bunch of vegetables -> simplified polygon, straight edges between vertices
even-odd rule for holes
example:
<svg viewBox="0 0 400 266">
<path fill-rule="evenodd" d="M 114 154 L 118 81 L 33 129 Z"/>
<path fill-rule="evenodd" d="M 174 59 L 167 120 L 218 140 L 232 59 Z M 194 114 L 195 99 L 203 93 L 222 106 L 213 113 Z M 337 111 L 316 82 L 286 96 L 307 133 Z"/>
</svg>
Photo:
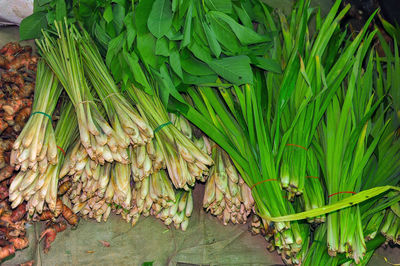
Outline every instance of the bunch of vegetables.
<svg viewBox="0 0 400 266">
<path fill-rule="evenodd" d="M 61 145 L 57 165 L 48 165 L 40 177 L 34 169 L 28 170 L 37 175 L 26 177 L 26 173 L 21 170 L 11 189 L 14 206 L 18 206 L 24 199 L 28 201 L 28 209 L 34 220 L 53 220 L 61 214 L 64 206 L 69 206 L 74 213 L 79 213 L 86 218 L 94 218 L 98 221 L 106 220 L 112 211 L 121 215 L 128 222 L 135 224 L 142 213 L 144 216 L 153 215 L 161 219 L 167 224 L 174 223 L 175 227 L 186 230 L 193 207 L 192 195 L 189 186 L 185 183 L 176 184 L 175 189 L 183 187 L 188 191 L 174 190 L 166 171 L 161 168 L 167 167 L 169 172 L 178 169 L 175 177 L 180 178 L 183 170 L 192 175 L 189 185 L 194 185 L 194 178 L 204 179 L 212 161 L 203 148 L 197 147 L 184 133 L 190 132 L 190 125 L 186 122 L 186 131 L 182 127 L 183 123 L 169 126 L 159 139 L 152 139 L 156 121 L 164 122 L 169 120 L 168 113 L 149 111 L 144 116 L 143 109 L 150 110 L 152 104 L 159 104 L 158 98 L 147 99 L 146 108 L 134 107 L 128 97 L 119 92 L 99 53 L 87 34 L 80 35 L 74 26 L 66 22 L 57 24 L 56 36 L 45 32 L 46 38 L 37 42 L 49 67 L 42 64 L 39 69 L 38 82 L 42 86 L 36 90 L 35 98 L 42 98 L 43 91 L 49 94 L 59 88 L 57 81 L 63 86 L 73 103 L 63 101 L 65 106 L 60 107 L 63 111 L 55 132 L 56 143 Z M 87 134 L 83 120 L 94 110 L 100 115 L 106 113 L 108 120 L 96 117 L 103 121 L 96 128 L 105 133 L 104 127 L 109 121 L 114 129 L 104 140 L 109 141 L 101 147 L 85 146 L 81 136 Z M 77 99 L 84 98 L 93 99 L 90 92 L 101 97 L 101 104 L 90 100 L 91 107 L 82 109 Z M 164 152 L 167 146 L 173 156 L 179 155 L 180 160 L 169 163 L 163 161 L 174 159 Z M 45 244 L 46 251 L 54 239 L 53 229 Z M 57 102 L 57 98 L 45 97 L 43 101 L 49 105 Z M 90 139 L 96 146 L 102 138 L 101 133 Z M 119 139 L 120 146 L 111 148 L 110 144 Z M 134 87 L 131 91 L 132 98 L 137 99 L 135 94 Z M 79 138 L 74 137 L 79 127 Z M 58 191 L 53 186 L 59 182 Z M 52 111 L 43 109 L 42 114 Z M 40 193 L 34 193 L 36 186 Z M 117 112 L 125 112 L 122 116 Z M 66 154 L 61 155 L 65 148 Z M 56 200 L 58 195 L 62 200 Z M 67 73 L 66 69 L 73 70 Z M 67 53 L 62 52 L 67 49 Z"/>
<path fill-rule="evenodd" d="M 210 210 L 210 213 L 216 216 L 226 225 L 231 221 L 233 224 L 240 223 L 246 223 L 249 215 L 254 207 L 254 201 L 251 194 L 251 189 L 246 184 L 238 173 L 235 167 L 226 153 L 214 143 L 212 149 L 213 159 L 215 163 L 210 169 L 210 176 L 206 183 L 203 202 L 203 206 L 206 210 Z"/>
<path fill-rule="evenodd" d="M 21 26 L 21 35 L 27 37 L 41 37 L 36 30 L 27 31 L 29 20 L 53 18 L 59 22 L 43 21 L 42 26 L 57 29 L 46 31 L 38 44 L 45 59 L 68 94 L 77 114 L 80 136 L 68 150 L 67 159 L 61 172 L 62 182 L 59 189 L 68 190 L 62 199 L 67 203 L 71 201 L 73 211 L 87 217 L 106 220 L 112 210 L 134 225 L 140 215 L 153 215 L 170 224 L 185 230 L 193 208 L 191 188 L 197 180 L 206 182 L 204 206 L 225 223 L 244 222 L 252 209 L 257 215 L 252 220 L 254 233 L 263 233 L 269 242 L 268 250 L 277 249 L 286 264 L 329 265 L 354 262 L 365 265 L 376 247 L 385 240 L 397 243 L 399 227 L 398 210 L 400 174 L 399 160 L 393 160 L 400 150 L 397 133 L 399 126 L 399 59 L 396 34 L 392 34 L 395 41 L 394 55 L 379 31 L 368 31 L 372 16 L 358 35 L 348 37 L 339 24 L 350 7 L 339 10 L 341 0 L 336 1 L 328 15 L 324 18 L 312 9 L 308 0 L 298 0 L 289 17 L 255 0 L 229 1 L 193 1 L 144 0 L 129 2 L 66 1 L 53 12 L 51 2 L 41 6 Z M 386 58 L 379 57 L 372 44 L 377 37 L 381 43 Z M 194 134 L 183 116 L 206 134 L 207 138 Z M 82 35 L 71 23 L 77 20 L 86 31 Z M 395 29 L 384 22 L 387 32 L 395 33 Z M 315 31 L 309 28 L 311 18 L 315 18 Z M 207 137 L 217 144 L 211 146 Z"/>
</svg>

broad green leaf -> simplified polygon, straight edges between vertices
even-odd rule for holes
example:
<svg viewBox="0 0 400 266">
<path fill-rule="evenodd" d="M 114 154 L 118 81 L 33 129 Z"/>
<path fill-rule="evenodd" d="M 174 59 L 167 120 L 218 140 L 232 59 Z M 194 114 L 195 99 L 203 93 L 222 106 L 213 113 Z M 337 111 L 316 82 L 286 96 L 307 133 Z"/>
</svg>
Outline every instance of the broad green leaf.
<svg viewBox="0 0 400 266">
<path fill-rule="evenodd" d="M 126 1 L 128 0 L 112 0 L 112 2 L 116 3 L 121 6 L 125 8 L 126 8 Z"/>
<path fill-rule="evenodd" d="M 219 75 L 223 78 L 232 83 L 237 85 L 248 84 L 253 84 L 253 75 L 252 70 L 250 65 L 250 61 L 249 57 L 241 55 L 241 56 L 230 57 L 219 59 L 213 60 L 207 64 Z"/>
<path fill-rule="evenodd" d="M 144 89 L 147 93 L 152 94 L 152 90 L 142 69 L 138 61 L 138 59 L 137 55 L 133 52 L 132 51 L 130 55 L 128 52 L 124 51 L 123 54 L 126 62 L 134 76 L 135 81 L 142 85 Z"/>
<path fill-rule="evenodd" d="M 272 59 L 268 59 L 263 57 L 250 57 L 251 59 L 251 63 L 258 67 L 263 69 L 269 71 L 280 74 L 282 71 L 280 66 L 278 62 Z"/>
<path fill-rule="evenodd" d="M 172 12 L 174 12 L 175 13 L 177 9 L 179 4 L 179 0 L 172 0 Z"/>
<path fill-rule="evenodd" d="M 215 83 L 218 78 L 219 77 L 215 74 L 211 75 L 193 75 L 186 72 L 183 72 L 183 82 L 186 84 L 202 85 L 204 84 Z"/>
<path fill-rule="evenodd" d="M 215 11 L 210 11 L 207 15 L 215 19 L 215 20 L 219 20 L 224 22 L 228 24 L 239 40 L 243 45 L 247 45 L 260 43 L 273 40 L 270 36 L 266 35 L 261 35 L 257 33 L 253 30 L 237 23 L 234 19 L 227 15 L 221 12 Z"/>
<path fill-rule="evenodd" d="M 142 62 L 144 62 L 146 66 L 147 69 L 149 65 L 155 68 L 157 67 L 157 57 L 155 54 L 155 48 L 156 40 L 152 34 L 148 33 L 143 35 L 138 34 L 137 39 L 137 46 Z"/>
<path fill-rule="evenodd" d="M 55 5 L 56 7 L 56 20 L 59 21 L 63 21 L 66 16 L 67 13 L 65 0 L 57 0 Z"/>
<path fill-rule="evenodd" d="M 125 16 L 125 8 L 121 5 L 118 4 L 113 7 L 113 23 L 116 30 L 116 34 L 120 34 L 124 24 L 123 24 Z"/>
<path fill-rule="evenodd" d="M 133 43 L 136 36 L 136 30 L 134 22 L 134 17 L 133 12 L 129 12 L 124 19 L 124 23 L 126 28 L 126 38 L 127 46 L 128 50 L 131 49 Z"/>
<path fill-rule="evenodd" d="M 182 79 L 183 79 L 182 69 L 181 64 L 180 57 L 178 52 L 175 48 L 174 50 L 170 52 L 169 63 L 173 71 Z"/>
<path fill-rule="evenodd" d="M 211 68 L 204 63 L 191 56 L 189 52 L 185 54 L 181 55 L 181 63 L 183 70 L 193 75 L 211 75 L 215 73 Z"/>
<path fill-rule="evenodd" d="M 51 24 L 55 21 L 57 20 L 56 17 L 56 13 L 52 11 L 51 11 L 46 14 L 46 18 L 49 23 L 50 24 Z"/>
<path fill-rule="evenodd" d="M 204 0 L 205 3 L 209 9 L 226 13 L 231 13 L 232 9 L 232 1 L 230 0 Z"/>
<path fill-rule="evenodd" d="M 172 23 L 172 13 L 171 4 L 170 0 L 156 0 L 153 5 L 147 21 L 147 24 L 148 28 L 153 35 L 157 38 L 159 38 L 165 35 L 168 31 Z"/>
<path fill-rule="evenodd" d="M 171 27 L 165 36 L 170 40 L 173 41 L 182 40 L 183 38 L 183 34 L 178 31 L 177 31 L 172 27 Z"/>
<path fill-rule="evenodd" d="M 168 57 L 170 54 L 169 48 L 169 44 L 167 38 L 165 37 L 161 37 L 163 38 L 159 38 L 156 42 L 156 47 L 155 51 L 156 55 L 160 55 Z"/>
<path fill-rule="evenodd" d="M 207 38 L 203 29 L 202 23 L 201 23 L 200 19 L 194 19 L 192 23 L 192 33 L 193 31 L 192 37 L 192 41 L 195 40 L 200 44 L 204 46 L 208 46 L 208 43 Z"/>
<path fill-rule="evenodd" d="M 149 17 L 150 12 L 151 12 L 154 1 L 155 0 L 141 0 L 137 6 L 134 14 L 135 16 L 135 23 L 138 34 L 144 34 L 148 32 L 147 22 Z"/>
<path fill-rule="evenodd" d="M 214 32 L 216 37 L 218 41 L 227 51 L 223 50 L 225 54 L 230 53 L 227 55 L 233 55 L 238 54 L 242 50 L 242 46 L 234 33 L 228 24 L 227 24 L 222 21 L 218 20 L 211 16 L 210 17 L 207 13 L 206 17 L 209 24 L 208 24 Z"/>
<path fill-rule="evenodd" d="M 183 18 L 186 14 L 189 7 L 189 5 L 191 1 L 187 1 L 179 0 L 179 9 L 178 7 L 179 15 L 179 19 L 183 19 Z"/>
<path fill-rule="evenodd" d="M 38 5 L 41 6 L 45 5 L 53 1 L 51 0 L 38 0 L 34 2 L 37 2 Z"/>
<path fill-rule="evenodd" d="M 157 70 L 152 69 L 153 72 L 160 86 L 159 90 L 159 94 L 162 102 L 163 102 L 164 106 L 168 106 L 169 96 L 171 95 L 176 99 L 180 101 L 184 102 L 183 98 L 177 90 L 172 81 L 170 77 L 171 77 L 165 64 L 163 64 L 160 68 L 160 72 L 155 71 Z"/>
<path fill-rule="evenodd" d="M 210 28 L 207 24 L 203 22 L 202 25 L 207 38 L 207 40 L 211 50 L 216 57 L 218 58 L 220 55 L 222 50 L 221 47 L 218 42 L 215 34 L 212 28 Z"/>
<path fill-rule="evenodd" d="M 20 35 L 20 40 L 26 40 L 38 38 L 41 36 L 41 30 L 47 28 L 46 12 L 37 12 L 23 19 L 21 22 L 19 31 Z"/>
<path fill-rule="evenodd" d="M 107 46 L 111 38 L 110 37 L 106 32 L 103 27 L 99 24 L 96 24 L 95 27 L 95 33 L 96 37 L 101 44 L 102 44 L 104 48 L 107 48 Z"/>
<path fill-rule="evenodd" d="M 194 56 L 201 60 L 205 62 L 209 62 L 212 58 L 209 50 L 207 46 L 200 44 L 196 37 L 194 35 L 194 41 L 190 44 L 188 48 L 192 52 Z"/>
<path fill-rule="evenodd" d="M 171 29 L 172 28 L 177 31 L 181 31 L 181 29 L 183 26 L 185 21 L 182 19 L 180 19 L 177 13 L 173 13 L 172 25 Z"/>
<path fill-rule="evenodd" d="M 105 9 L 103 15 L 103 17 L 107 23 L 110 23 L 113 19 L 113 15 L 112 6 L 110 3 Z"/>
<path fill-rule="evenodd" d="M 124 42 L 124 38 L 125 34 L 123 33 L 122 33 L 120 35 L 113 39 L 109 42 L 108 47 L 106 58 L 106 63 L 110 68 L 111 64 L 112 60 L 113 60 L 122 48 Z"/>
<path fill-rule="evenodd" d="M 191 2 L 190 3 L 186 16 L 185 22 L 184 29 L 183 39 L 181 43 L 181 49 L 189 44 L 191 40 L 191 31 L 193 7 L 193 3 L 191 0 L 187 0 Z"/>
<path fill-rule="evenodd" d="M 233 6 L 242 24 L 246 27 L 251 29 L 253 26 L 252 21 L 250 17 L 243 6 L 242 7 L 242 3 L 240 3 L 241 5 L 241 7 L 235 5 Z"/>
<path fill-rule="evenodd" d="M 110 68 L 114 78 L 117 81 L 115 82 L 119 82 L 122 78 L 122 74 L 121 61 L 120 54 L 122 58 L 122 54 L 121 53 L 116 56 L 113 57 L 110 64 Z"/>
</svg>

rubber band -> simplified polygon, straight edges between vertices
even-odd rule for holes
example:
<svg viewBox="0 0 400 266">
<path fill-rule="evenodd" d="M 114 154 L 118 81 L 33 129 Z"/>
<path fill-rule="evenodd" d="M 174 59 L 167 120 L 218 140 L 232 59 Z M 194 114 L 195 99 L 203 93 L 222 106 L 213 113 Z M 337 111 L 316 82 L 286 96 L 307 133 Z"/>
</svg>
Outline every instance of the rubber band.
<svg viewBox="0 0 400 266">
<path fill-rule="evenodd" d="M 306 176 L 306 178 L 312 178 L 319 179 L 319 177 L 313 176 Z"/>
<path fill-rule="evenodd" d="M 60 146 L 56 145 L 59 150 L 63 153 L 64 157 L 66 156 L 66 153 Z"/>
<path fill-rule="evenodd" d="M 334 195 L 343 194 L 356 194 L 356 192 L 350 191 L 343 191 L 341 192 L 337 192 L 332 194 L 328 196 L 328 198 L 334 196 Z"/>
<path fill-rule="evenodd" d="M 172 123 L 173 122 L 169 121 L 165 123 L 160 125 L 155 129 L 154 128 L 154 133 L 156 133 L 162 129 L 162 128 L 171 124 L 172 126 Z"/>
<path fill-rule="evenodd" d="M 296 144 L 286 144 L 286 146 L 292 146 L 297 147 L 303 149 L 307 151 L 307 148 L 304 147 Z"/>
<path fill-rule="evenodd" d="M 39 111 L 35 111 L 37 112 L 34 112 L 30 115 L 32 116 L 36 114 L 41 114 L 45 116 L 50 119 L 51 123 L 52 121 L 52 119 L 50 115 L 46 113 Z"/>
<path fill-rule="evenodd" d="M 262 183 L 272 181 L 279 181 L 276 179 L 265 179 L 267 180 L 260 181 L 256 183 L 253 185 L 252 184 L 251 190 L 256 186 Z"/>
<path fill-rule="evenodd" d="M 118 92 L 114 92 L 112 93 L 111 93 L 104 98 L 103 101 L 107 99 L 107 98 L 116 94 L 121 94 Z"/>
</svg>

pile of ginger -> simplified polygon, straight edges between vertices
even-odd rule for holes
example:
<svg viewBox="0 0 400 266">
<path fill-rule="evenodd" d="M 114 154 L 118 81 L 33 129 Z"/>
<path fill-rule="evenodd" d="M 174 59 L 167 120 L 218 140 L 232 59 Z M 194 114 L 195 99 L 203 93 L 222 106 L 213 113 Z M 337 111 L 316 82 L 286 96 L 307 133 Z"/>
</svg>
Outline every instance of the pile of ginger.
<svg viewBox="0 0 400 266">
<path fill-rule="evenodd" d="M 15 140 L 30 116 L 35 85 L 35 81 L 37 58 L 32 52 L 31 46 L 22 46 L 17 43 L 9 43 L 0 49 L 0 260 L 14 254 L 16 250 L 23 249 L 29 244 L 25 229 L 26 217 L 26 207 L 24 203 L 12 210 L 8 201 L 8 189 L 10 184 L 17 173 L 9 163 L 11 150 Z"/>
</svg>

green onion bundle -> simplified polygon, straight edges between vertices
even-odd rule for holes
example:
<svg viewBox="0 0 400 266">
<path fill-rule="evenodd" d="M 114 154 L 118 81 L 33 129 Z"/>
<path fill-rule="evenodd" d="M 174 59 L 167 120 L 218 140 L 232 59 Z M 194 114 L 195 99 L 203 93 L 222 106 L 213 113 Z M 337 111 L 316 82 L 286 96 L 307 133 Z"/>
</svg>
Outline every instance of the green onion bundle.
<svg viewBox="0 0 400 266">
<path fill-rule="evenodd" d="M 38 173 L 43 174 L 46 170 L 49 164 L 54 165 L 58 163 L 57 148 L 51 117 L 55 108 L 62 89 L 54 75 L 42 60 L 38 61 L 37 71 L 35 93 L 31 116 L 22 131 L 13 145 L 13 149 L 11 155 L 11 165 L 15 166 L 15 170 L 26 171 L 31 168 L 31 173 Z"/>
</svg>

